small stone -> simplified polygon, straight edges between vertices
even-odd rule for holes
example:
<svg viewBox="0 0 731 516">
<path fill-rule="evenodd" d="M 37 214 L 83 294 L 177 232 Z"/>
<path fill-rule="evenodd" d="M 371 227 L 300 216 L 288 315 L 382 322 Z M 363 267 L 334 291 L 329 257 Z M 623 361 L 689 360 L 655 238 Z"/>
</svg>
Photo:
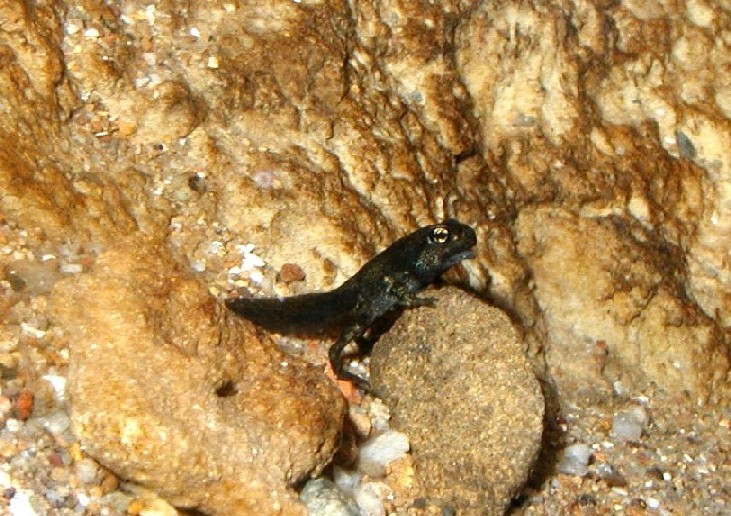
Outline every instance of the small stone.
<svg viewBox="0 0 731 516">
<path fill-rule="evenodd" d="M 9 503 L 9 512 L 11 516 L 35 516 L 37 513 L 33 506 L 30 498 L 34 495 L 31 491 L 23 489 L 16 490 Z"/>
<path fill-rule="evenodd" d="M 22 421 L 27 420 L 31 416 L 34 407 L 35 393 L 27 388 L 20 391 L 16 404 L 16 417 Z"/>
<path fill-rule="evenodd" d="M 77 263 L 64 263 L 59 266 L 59 272 L 66 274 L 77 274 L 83 272 L 84 269 L 83 264 Z"/>
<path fill-rule="evenodd" d="M 298 264 L 292 263 L 286 263 L 282 265 L 279 274 L 279 279 L 285 283 L 289 283 L 298 281 L 302 281 L 307 277 L 304 271 Z"/>
<path fill-rule="evenodd" d="M 112 473 L 107 471 L 104 475 L 101 482 L 100 486 L 103 494 L 107 494 L 117 490 L 119 486 L 119 479 Z"/>
<path fill-rule="evenodd" d="M 74 467 L 77 478 L 83 484 L 92 484 L 98 482 L 99 464 L 95 461 L 86 457 L 80 461 L 75 463 Z"/>
<path fill-rule="evenodd" d="M 52 374 L 47 374 L 42 377 L 45 381 L 49 383 L 53 389 L 54 397 L 56 401 L 60 402 L 64 402 L 65 398 L 67 381 L 66 377 L 58 375 Z"/>
<path fill-rule="evenodd" d="M 10 432 L 18 432 L 22 426 L 22 422 L 20 420 L 13 418 L 8 418 L 5 424 L 6 429 Z"/>
<path fill-rule="evenodd" d="M 10 284 L 12 289 L 18 291 L 24 290 L 31 295 L 47 294 L 51 292 L 55 284 L 62 276 L 56 271 L 55 261 L 40 262 L 28 260 L 19 260 L 9 264 L 5 269 L 5 278 Z"/>
<path fill-rule="evenodd" d="M 362 514 L 368 516 L 385 516 L 386 512 L 383 501 L 392 495 L 392 491 L 387 485 L 382 482 L 367 482 L 358 487 L 354 493 L 354 498 Z"/>
<path fill-rule="evenodd" d="M 408 437 L 403 433 L 393 430 L 389 430 L 370 439 L 363 444 L 360 449 L 359 462 L 359 467 L 368 474 L 375 477 L 383 475 L 388 464 L 404 456 L 409 451 L 409 444 Z"/>
<path fill-rule="evenodd" d="M 65 412 L 57 411 L 44 418 L 43 426 L 53 435 L 60 435 L 70 428 L 70 418 Z"/>
<path fill-rule="evenodd" d="M 362 476 L 359 472 L 347 470 L 339 466 L 335 465 L 333 468 L 333 476 L 336 486 L 344 492 L 349 493 L 359 486 Z"/>
<path fill-rule="evenodd" d="M 307 508 L 308 514 L 319 516 L 358 516 L 361 514 L 355 502 L 341 492 L 331 480 L 323 477 L 318 477 L 307 482 L 300 493 L 300 498 Z"/>
<path fill-rule="evenodd" d="M 581 477 L 585 476 L 588 472 L 588 465 L 592 452 L 591 448 L 587 445 L 582 443 L 578 443 L 569 446 L 564 449 L 562 458 L 558 466 L 558 471 L 565 474 Z"/>
<path fill-rule="evenodd" d="M 636 442 L 640 440 L 643 428 L 648 422 L 647 410 L 640 406 L 635 406 L 628 410 L 614 416 L 612 427 L 612 437 L 622 442 Z"/>
</svg>

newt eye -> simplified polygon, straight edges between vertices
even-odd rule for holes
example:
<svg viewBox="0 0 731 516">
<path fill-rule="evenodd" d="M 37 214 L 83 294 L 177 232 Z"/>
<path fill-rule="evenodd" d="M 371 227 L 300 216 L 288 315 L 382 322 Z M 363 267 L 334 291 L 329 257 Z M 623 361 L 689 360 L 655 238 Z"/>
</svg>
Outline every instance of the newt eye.
<svg viewBox="0 0 731 516">
<path fill-rule="evenodd" d="M 450 237 L 450 233 L 449 229 L 443 226 L 436 226 L 432 231 L 430 237 L 431 242 L 440 244 L 444 243 L 448 241 Z"/>
</svg>

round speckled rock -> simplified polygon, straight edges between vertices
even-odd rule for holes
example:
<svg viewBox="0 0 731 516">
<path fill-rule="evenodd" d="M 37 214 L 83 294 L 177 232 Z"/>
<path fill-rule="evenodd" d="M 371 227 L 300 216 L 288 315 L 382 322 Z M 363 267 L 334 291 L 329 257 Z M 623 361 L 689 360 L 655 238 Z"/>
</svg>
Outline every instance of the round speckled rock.
<svg viewBox="0 0 731 516">
<path fill-rule="evenodd" d="M 437 307 L 406 311 L 393 327 L 375 346 L 371 360 L 371 374 L 373 387 L 392 409 L 393 426 L 409 436 L 419 479 L 426 498 L 432 503 L 455 509 L 459 513 L 501 514 L 526 480 L 541 445 L 544 403 L 540 387 L 525 358 L 521 341 L 507 316 L 501 311 L 457 289 L 445 289 L 428 293 L 437 299 Z"/>
</svg>

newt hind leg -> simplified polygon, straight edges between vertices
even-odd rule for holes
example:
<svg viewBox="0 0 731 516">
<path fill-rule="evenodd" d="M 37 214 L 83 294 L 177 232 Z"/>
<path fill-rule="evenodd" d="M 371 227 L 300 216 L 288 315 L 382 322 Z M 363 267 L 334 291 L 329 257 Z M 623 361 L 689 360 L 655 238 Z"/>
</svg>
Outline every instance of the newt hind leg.
<svg viewBox="0 0 731 516">
<path fill-rule="evenodd" d="M 343 361 L 343 352 L 345 348 L 351 341 L 360 339 L 365 331 L 365 327 L 358 325 L 346 329 L 334 345 L 329 348 L 329 359 L 335 375 L 340 379 L 354 382 L 362 389 L 366 392 L 370 392 L 371 388 L 370 383 L 366 380 L 355 374 L 347 370 Z"/>
</svg>

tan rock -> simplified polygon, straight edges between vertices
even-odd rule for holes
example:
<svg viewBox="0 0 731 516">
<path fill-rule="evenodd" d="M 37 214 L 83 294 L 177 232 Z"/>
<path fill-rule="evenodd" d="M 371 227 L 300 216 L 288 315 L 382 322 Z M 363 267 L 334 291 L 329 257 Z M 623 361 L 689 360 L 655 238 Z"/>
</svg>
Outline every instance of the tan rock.
<svg viewBox="0 0 731 516">
<path fill-rule="evenodd" d="M 543 423 L 544 403 L 540 387 L 524 355 L 524 346 L 508 317 L 501 311 L 460 290 L 444 289 L 427 293 L 437 299 L 436 307 L 407 311 L 374 347 L 371 362 L 372 385 L 392 409 L 393 427 L 408 435 L 423 495 L 434 504 L 455 509 L 458 514 L 488 514 L 504 512 L 525 481 L 541 447 Z"/>
<path fill-rule="evenodd" d="M 611 392 L 613 382 L 618 381 L 633 390 L 641 390 L 651 381 L 664 389 L 704 395 L 722 386 L 729 363 L 716 345 L 719 339 L 712 321 L 679 297 L 676 286 L 667 280 L 671 272 L 682 267 L 675 256 L 655 247 L 651 242 L 636 240 L 630 236 L 631 229 L 609 218 L 581 218 L 562 210 L 539 209 L 523 211 L 517 225 L 519 250 L 532 267 L 534 292 L 543 316 L 547 334 L 546 363 L 563 399 L 570 399 L 594 392 Z"/>
<path fill-rule="evenodd" d="M 174 264 L 146 241 L 130 240 L 100 257 L 92 273 L 58 284 L 52 300 L 53 322 L 63 328 L 71 346 L 69 389 L 73 429 L 87 453 L 125 479 L 147 486 L 178 506 L 197 507 L 211 514 L 276 513 L 303 513 L 290 486 L 323 468 L 333 456 L 344 415 L 344 399 L 321 371 L 280 353 L 268 339 L 259 338 L 250 325 L 227 315 L 199 282 L 180 273 Z"/>
</svg>

